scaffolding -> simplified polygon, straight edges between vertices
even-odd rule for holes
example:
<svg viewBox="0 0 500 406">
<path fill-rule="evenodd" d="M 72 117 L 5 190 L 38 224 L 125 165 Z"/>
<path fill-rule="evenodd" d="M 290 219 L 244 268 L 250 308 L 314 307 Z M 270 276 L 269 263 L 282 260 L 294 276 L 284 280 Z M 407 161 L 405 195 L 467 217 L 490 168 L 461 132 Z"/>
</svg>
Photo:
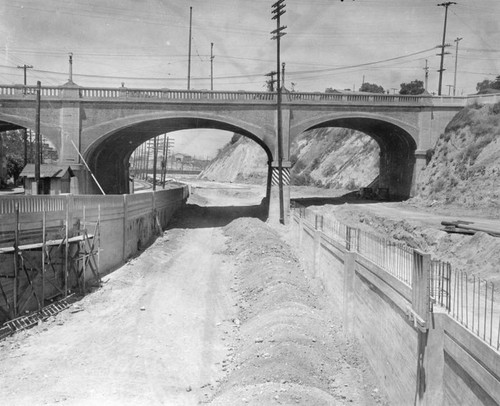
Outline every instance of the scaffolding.
<svg viewBox="0 0 500 406">
<path fill-rule="evenodd" d="M 100 217 L 100 206 L 98 210 L 97 220 L 93 223 L 87 221 L 83 211 L 83 221 L 72 225 L 67 214 L 62 227 L 47 227 L 46 211 L 42 211 L 41 234 L 41 241 L 26 243 L 21 242 L 21 235 L 29 235 L 33 240 L 33 234 L 40 231 L 38 220 L 38 231 L 33 222 L 28 223 L 24 228 L 19 216 L 19 208 L 16 206 L 14 238 L 11 246 L 0 248 L 0 311 L 3 315 L 3 319 L 12 320 L 30 316 L 33 311 L 43 314 L 42 309 L 59 299 L 66 299 L 71 292 L 78 291 L 85 295 L 89 284 L 100 285 L 101 281 L 99 273 Z M 49 238 L 48 234 L 59 234 L 61 238 Z M 88 232 L 88 227 L 92 227 L 92 232 Z"/>
</svg>

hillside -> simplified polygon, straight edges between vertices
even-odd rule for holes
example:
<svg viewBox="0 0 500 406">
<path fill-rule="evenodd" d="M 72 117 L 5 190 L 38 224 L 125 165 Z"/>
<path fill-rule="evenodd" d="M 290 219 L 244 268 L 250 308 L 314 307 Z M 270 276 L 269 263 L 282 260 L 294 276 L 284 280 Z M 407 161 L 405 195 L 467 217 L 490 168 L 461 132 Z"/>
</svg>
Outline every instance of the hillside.
<svg viewBox="0 0 500 406">
<path fill-rule="evenodd" d="M 290 159 L 292 163 L 291 178 L 291 183 L 295 185 L 314 185 L 323 187 L 348 189 L 352 190 L 370 184 L 378 176 L 378 168 L 379 150 L 375 141 L 366 135 L 352 130 L 337 128 L 325 128 L 304 132 L 291 146 Z M 253 141 L 245 137 L 234 136 L 230 143 L 225 146 L 200 177 L 217 181 L 244 182 L 264 184 L 267 178 L 267 157 L 262 148 Z"/>
<path fill-rule="evenodd" d="M 481 212 L 485 214 L 497 216 L 500 212 L 500 102 L 492 105 L 481 105 L 477 104 L 466 107 L 455 116 L 439 139 L 427 167 L 419 174 L 420 186 L 416 197 L 410 201 L 416 204 L 431 206 L 438 208 L 448 208 L 453 207 Z"/>
</svg>

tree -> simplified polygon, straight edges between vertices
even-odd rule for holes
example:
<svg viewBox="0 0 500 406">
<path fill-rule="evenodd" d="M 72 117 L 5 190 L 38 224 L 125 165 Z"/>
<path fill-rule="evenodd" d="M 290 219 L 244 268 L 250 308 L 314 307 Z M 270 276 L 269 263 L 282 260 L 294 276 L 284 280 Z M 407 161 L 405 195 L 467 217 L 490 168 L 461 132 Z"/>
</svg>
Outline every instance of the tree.
<svg viewBox="0 0 500 406">
<path fill-rule="evenodd" d="M 22 132 L 17 130 L 12 131 L 7 131 L 1 134 L 4 144 L 4 152 L 6 157 L 7 165 L 7 176 L 13 178 L 15 182 L 16 182 L 24 166 L 24 144 Z"/>
<path fill-rule="evenodd" d="M 412 82 L 408 83 L 402 83 L 400 89 L 399 94 L 404 95 L 417 95 L 421 94 L 425 92 L 423 81 L 419 80 L 413 80 Z"/>
<path fill-rule="evenodd" d="M 13 130 L 2 132 L 0 135 L 2 137 L 4 145 L 4 152 L 7 163 L 7 176 L 13 178 L 15 183 L 17 182 L 19 175 L 24 167 L 24 138 L 23 130 Z M 41 144 L 43 162 L 57 160 L 57 152 L 53 150 L 43 137 Z M 32 139 L 31 144 L 28 139 L 27 150 L 28 148 L 28 162 L 34 163 L 34 159 L 35 145 L 34 139 Z"/>
<path fill-rule="evenodd" d="M 364 83 L 363 83 L 359 90 L 360 92 L 379 93 L 385 93 L 384 87 L 366 82 Z"/>
<path fill-rule="evenodd" d="M 483 80 L 482 82 L 478 82 L 476 86 L 476 90 L 480 93 L 486 93 L 492 89 L 495 90 L 500 90 L 500 76 L 497 76 L 495 81 L 491 81 L 487 79 Z"/>
</svg>

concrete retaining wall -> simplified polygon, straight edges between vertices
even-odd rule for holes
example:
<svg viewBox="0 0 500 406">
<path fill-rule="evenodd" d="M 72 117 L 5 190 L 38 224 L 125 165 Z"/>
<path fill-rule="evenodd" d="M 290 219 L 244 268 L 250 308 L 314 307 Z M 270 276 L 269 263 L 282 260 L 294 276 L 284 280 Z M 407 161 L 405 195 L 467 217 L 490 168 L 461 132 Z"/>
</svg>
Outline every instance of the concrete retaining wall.
<svg viewBox="0 0 500 406">
<path fill-rule="evenodd" d="M 77 229 L 86 229 L 89 234 L 96 234 L 96 223 L 99 221 L 99 231 L 93 241 L 99 245 L 98 257 L 99 275 L 104 275 L 114 270 L 145 246 L 158 234 L 160 228 L 165 228 L 172 215 L 188 198 L 188 186 L 179 186 L 171 189 L 133 195 L 91 195 L 39 196 L 11 196 L 0 199 L 0 248 L 14 246 L 16 227 L 19 231 L 19 245 L 42 242 L 43 221 L 45 221 L 46 240 L 65 238 L 67 224 L 69 237 L 75 235 Z M 21 309 L 14 309 L 14 253 L 7 253 L 0 255 L 0 282 L 5 293 L 0 299 L 0 322 L 16 316 L 22 311 L 35 309 L 64 289 L 64 247 L 51 249 L 50 264 L 46 262 L 45 283 L 41 282 L 42 249 L 23 252 L 24 258 L 29 259 L 31 279 L 27 279 L 26 272 L 20 272 L 18 278 L 18 289 L 32 295 Z M 70 264 L 68 289 L 72 289 L 77 282 L 76 273 Z M 88 272 L 84 275 L 86 282 L 93 278 L 92 272 Z M 23 297 L 19 297 L 17 303 L 24 302 Z M 74 255 L 76 247 L 68 255 Z M 33 288 L 25 288 L 33 284 Z"/>
<path fill-rule="evenodd" d="M 356 337 L 379 380 L 394 405 L 500 405 L 500 353 L 492 348 L 454 320 L 446 313 L 434 310 L 425 329 L 420 328 L 408 316 L 416 301 L 412 288 L 355 252 L 347 251 L 344 242 L 315 229 L 315 224 L 294 214 L 291 221 L 293 233 L 297 241 L 303 262 L 310 277 L 322 286 L 332 300 L 332 309 L 337 309 L 342 316 L 346 333 Z"/>
</svg>

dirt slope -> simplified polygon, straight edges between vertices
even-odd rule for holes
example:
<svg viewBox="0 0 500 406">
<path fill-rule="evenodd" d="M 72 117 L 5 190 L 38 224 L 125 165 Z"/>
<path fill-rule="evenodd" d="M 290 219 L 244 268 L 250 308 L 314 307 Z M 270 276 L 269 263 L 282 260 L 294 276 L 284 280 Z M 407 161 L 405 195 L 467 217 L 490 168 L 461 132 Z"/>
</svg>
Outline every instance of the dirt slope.
<svg viewBox="0 0 500 406">
<path fill-rule="evenodd" d="M 312 185 L 330 188 L 345 188 L 351 190 L 367 185 L 373 181 L 378 175 L 379 148 L 375 141 L 365 134 L 351 130 L 338 128 L 324 128 L 306 132 L 298 137 L 291 145 L 290 160 L 292 164 L 291 175 L 291 184 L 296 185 Z M 201 175 L 202 179 L 236 182 L 246 182 L 264 184 L 267 179 L 267 156 L 262 148 L 253 141 L 245 137 L 235 136 L 232 141 L 223 148 L 217 157 Z"/>
<path fill-rule="evenodd" d="M 372 374 L 366 361 L 359 352 L 354 341 L 349 341 L 341 332 L 341 321 L 335 318 L 324 297 L 313 289 L 292 252 L 273 230 L 258 220 L 243 218 L 234 221 L 224 228 L 225 235 L 229 237 L 226 253 L 232 257 L 236 265 L 232 289 L 238 294 L 238 318 L 233 321 L 238 328 L 235 345 L 235 354 L 226 365 L 228 373 L 211 405 L 248 405 L 295 404 L 312 406 L 321 405 L 341 405 L 345 404 L 366 405 L 385 403 L 384 398 L 374 383 Z"/>
<path fill-rule="evenodd" d="M 455 116 L 439 139 L 433 152 L 432 157 L 425 170 L 418 175 L 421 186 L 418 192 L 418 196 L 412 201 L 416 204 L 447 208 L 454 207 L 480 212 L 498 218 L 500 214 L 500 103 L 492 105 L 473 105 L 465 108 Z"/>
</svg>

